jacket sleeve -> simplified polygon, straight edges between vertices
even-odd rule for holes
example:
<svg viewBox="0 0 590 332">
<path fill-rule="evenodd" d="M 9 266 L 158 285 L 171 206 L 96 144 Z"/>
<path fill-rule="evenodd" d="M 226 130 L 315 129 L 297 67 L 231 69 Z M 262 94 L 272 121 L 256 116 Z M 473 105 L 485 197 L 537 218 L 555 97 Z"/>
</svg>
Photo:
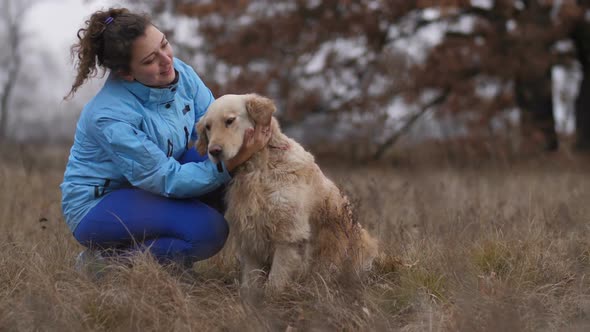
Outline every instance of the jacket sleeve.
<svg viewBox="0 0 590 332">
<path fill-rule="evenodd" d="M 132 124 L 122 120 L 105 117 L 95 119 L 94 133 L 99 145 L 105 150 L 127 179 L 132 185 L 153 193 L 169 197 L 183 198 L 200 196 L 213 190 L 228 181 L 231 177 L 222 163 L 215 165 L 209 159 L 199 163 L 192 163 L 181 164 L 173 158 L 168 158 L 160 148 L 142 131 Z"/>
</svg>

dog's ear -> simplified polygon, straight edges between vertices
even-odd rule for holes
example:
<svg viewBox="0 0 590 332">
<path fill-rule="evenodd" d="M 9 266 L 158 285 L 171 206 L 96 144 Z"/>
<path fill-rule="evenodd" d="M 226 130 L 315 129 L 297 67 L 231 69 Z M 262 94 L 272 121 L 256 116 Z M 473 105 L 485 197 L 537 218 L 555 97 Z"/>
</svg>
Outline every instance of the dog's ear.
<svg viewBox="0 0 590 332">
<path fill-rule="evenodd" d="M 276 111 L 276 107 L 274 103 L 271 99 L 254 94 L 249 94 L 251 95 L 247 95 L 245 105 L 246 103 L 246 109 L 249 115 L 254 121 L 256 124 L 269 125 L 271 121 L 273 113 Z"/>
<path fill-rule="evenodd" d="M 208 138 L 205 130 L 205 126 L 202 120 L 202 119 L 197 123 L 196 127 L 198 138 L 197 142 L 196 143 L 196 149 L 199 153 L 200 155 L 204 156 L 207 154 L 208 144 Z"/>
</svg>

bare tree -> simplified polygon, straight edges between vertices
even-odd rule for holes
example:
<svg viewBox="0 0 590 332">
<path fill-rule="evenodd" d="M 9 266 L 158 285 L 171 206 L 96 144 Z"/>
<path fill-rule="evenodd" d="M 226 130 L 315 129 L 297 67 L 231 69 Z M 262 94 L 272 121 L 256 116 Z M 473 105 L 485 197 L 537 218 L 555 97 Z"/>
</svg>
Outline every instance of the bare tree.
<svg viewBox="0 0 590 332">
<path fill-rule="evenodd" d="M 10 102 L 19 73 L 21 69 L 22 61 L 21 47 L 25 38 L 24 28 L 24 16 L 33 5 L 36 0 L 0 0 L 0 22 L 1 30 L 4 34 L 2 38 L 3 49 L 5 53 L 0 53 L 0 71 L 4 72 L 2 87 L 0 90 L 0 139 L 6 138 L 7 134 L 7 127 L 9 122 L 10 110 Z"/>
</svg>

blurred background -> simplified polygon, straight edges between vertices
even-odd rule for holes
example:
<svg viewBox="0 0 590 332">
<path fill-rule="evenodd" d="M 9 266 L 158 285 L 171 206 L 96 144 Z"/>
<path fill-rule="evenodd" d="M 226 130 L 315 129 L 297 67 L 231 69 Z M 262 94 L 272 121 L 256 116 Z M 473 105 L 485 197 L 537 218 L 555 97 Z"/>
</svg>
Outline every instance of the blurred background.
<svg viewBox="0 0 590 332">
<path fill-rule="evenodd" d="M 0 331 L 516 331 L 590 331 L 590 88 L 590 0 L 289 0 L 162 1 L 0 0 L 0 307 Z M 313 152 L 325 173 L 349 196 L 364 227 L 379 239 L 381 254 L 365 280 L 307 278 L 294 284 L 284 296 L 269 300 L 243 298 L 239 289 L 239 267 L 230 248 L 193 267 L 194 278 L 177 277 L 144 254 L 134 260 L 131 268 L 116 264 L 108 267 L 106 277 L 98 282 L 74 270 L 74 259 L 82 249 L 63 221 L 60 187 L 79 112 L 102 85 L 104 76 L 85 83 L 72 100 L 64 101 L 74 79 L 75 68 L 69 52 L 78 31 L 92 12 L 112 6 L 125 7 L 150 13 L 172 43 L 176 56 L 193 66 L 214 94 L 254 92 L 274 98 L 283 130 Z"/>
<path fill-rule="evenodd" d="M 396 151 L 422 151 L 430 155 L 513 158 L 562 150 L 584 151 L 590 149 L 590 66 L 590 0 L 414 0 L 323 0 L 132 1 L 18 0 L 0 0 L 0 38 L 3 46 L 0 50 L 0 136 L 6 141 L 66 144 L 72 140 L 76 121 L 82 107 L 103 84 L 100 77 L 88 82 L 72 101 L 62 101 L 73 81 L 75 67 L 68 51 L 78 30 L 93 11 L 110 7 L 126 7 L 150 13 L 172 42 L 176 56 L 191 64 L 215 94 L 254 92 L 272 97 L 278 105 L 278 117 L 284 130 L 318 155 L 357 160 L 395 158 Z"/>
</svg>

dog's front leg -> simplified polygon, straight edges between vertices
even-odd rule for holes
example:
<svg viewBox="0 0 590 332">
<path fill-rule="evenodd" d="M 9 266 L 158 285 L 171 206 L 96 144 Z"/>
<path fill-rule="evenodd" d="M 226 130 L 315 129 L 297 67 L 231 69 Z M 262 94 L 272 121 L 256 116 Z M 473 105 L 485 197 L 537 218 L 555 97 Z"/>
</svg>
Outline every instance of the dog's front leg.
<svg viewBox="0 0 590 332">
<path fill-rule="evenodd" d="M 293 277 L 295 271 L 305 268 L 305 248 L 306 244 L 290 243 L 284 243 L 276 246 L 268 279 L 267 290 L 273 293 L 281 291 Z"/>
<path fill-rule="evenodd" d="M 243 253 L 240 255 L 241 285 L 239 285 L 243 288 L 248 288 L 256 286 L 262 284 L 265 278 L 264 266 L 263 262 L 254 255 L 247 253 Z"/>
</svg>

